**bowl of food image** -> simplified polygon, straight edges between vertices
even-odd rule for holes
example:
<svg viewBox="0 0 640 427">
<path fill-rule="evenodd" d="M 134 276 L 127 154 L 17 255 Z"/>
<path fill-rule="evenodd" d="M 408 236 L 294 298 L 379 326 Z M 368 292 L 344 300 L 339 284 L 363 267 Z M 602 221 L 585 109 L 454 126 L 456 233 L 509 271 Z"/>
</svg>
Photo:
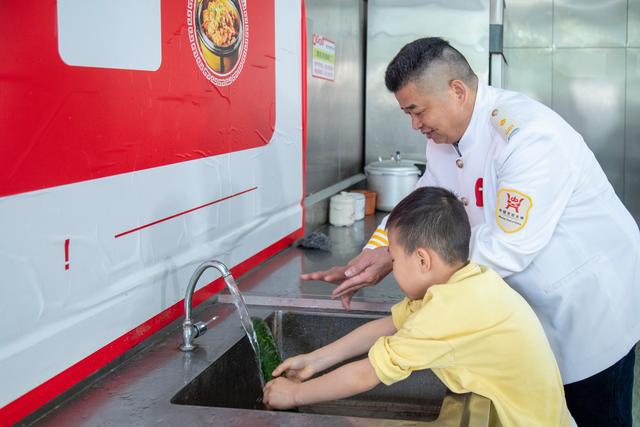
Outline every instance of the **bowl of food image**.
<svg viewBox="0 0 640 427">
<path fill-rule="evenodd" d="M 237 56 L 237 52 L 242 43 L 243 33 L 243 26 L 239 6 L 236 0 L 203 0 L 198 4 L 196 18 L 198 37 L 203 47 L 203 53 L 210 66 L 214 67 L 216 71 L 225 72 L 226 64 L 230 61 L 223 61 L 223 57 L 233 56 Z M 208 55 L 205 50 L 209 51 L 212 55 Z"/>
</svg>

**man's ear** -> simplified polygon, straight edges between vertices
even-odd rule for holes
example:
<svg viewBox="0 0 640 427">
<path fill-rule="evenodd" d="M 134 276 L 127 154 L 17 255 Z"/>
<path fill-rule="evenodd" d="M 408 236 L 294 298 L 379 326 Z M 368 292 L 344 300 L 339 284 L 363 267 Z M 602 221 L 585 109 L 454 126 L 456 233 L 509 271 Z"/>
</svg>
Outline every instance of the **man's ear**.
<svg viewBox="0 0 640 427">
<path fill-rule="evenodd" d="M 450 81 L 449 85 L 452 92 L 455 98 L 459 103 L 463 104 L 466 100 L 468 96 L 468 89 L 464 82 L 460 80 L 455 79 Z"/>
<path fill-rule="evenodd" d="M 431 270 L 432 262 L 432 258 L 430 253 L 424 248 L 416 248 L 416 256 L 418 260 L 419 264 L 420 270 L 423 273 L 429 272 Z"/>
</svg>

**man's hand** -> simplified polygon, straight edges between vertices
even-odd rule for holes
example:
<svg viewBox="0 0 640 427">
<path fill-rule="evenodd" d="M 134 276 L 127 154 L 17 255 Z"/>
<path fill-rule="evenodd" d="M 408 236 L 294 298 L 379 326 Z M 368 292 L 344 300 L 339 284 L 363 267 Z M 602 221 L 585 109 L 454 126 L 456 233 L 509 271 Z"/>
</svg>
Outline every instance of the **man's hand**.
<svg viewBox="0 0 640 427">
<path fill-rule="evenodd" d="M 299 382 L 306 380 L 322 369 L 316 358 L 313 357 L 312 353 L 303 354 L 288 358 L 284 361 L 273 371 L 272 376 L 277 377 L 284 373 L 288 379 Z"/>
<path fill-rule="evenodd" d="M 345 273 L 349 266 L 335 266 L 328 270 L 302 274 L 300 279 L 307 280 L 317 280 L 332 283 L 337 285 L 341 283 L 348 278 Z"/>
<path fill-rule="evenodd" d="M 358 290 L 364 287 L 375 285 L 392 270 L 391 258 L 387 247 L 381 247 L 374 249 L 365 249 L 345 266 L 337 266 L 325 271 L 315 272 L 301 275 L 302 280 L 320 280 L 340 285 L 332 292 L 332 298 L 340 297 L 344 308 L 349 309 L 352 296 Z"/>
<path fill-rule="evenodd" d="M 287 409 L 292 408 L 298 405 L 296 398 L 299 389 L 300 383 L 292 381 L 283 377 L 279 377 L 272 380 L 265 385 L 263 392 L 263 402 L 268 409 Z"/>
</svg>

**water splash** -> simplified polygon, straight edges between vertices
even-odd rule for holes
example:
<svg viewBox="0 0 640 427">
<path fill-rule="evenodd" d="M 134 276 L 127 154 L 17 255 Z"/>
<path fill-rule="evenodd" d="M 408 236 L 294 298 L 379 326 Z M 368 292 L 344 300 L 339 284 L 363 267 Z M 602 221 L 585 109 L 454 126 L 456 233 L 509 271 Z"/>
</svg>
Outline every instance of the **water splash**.
<svg viewBox="0 0 640 427">
<path fill-rule="evenodd" d="M 265 382 L 260 360 L 260 352 L 256 334 L 243 297 L 239 290 L 235 281 L 231 274 L 223 278 L 231 295 L 235 306 L 240 317 L 242 326 L 249 340 L 254 351 L 254 355 L 259 374 L 261 384 L 261 388 L 264 388 Z"/>
</svg>

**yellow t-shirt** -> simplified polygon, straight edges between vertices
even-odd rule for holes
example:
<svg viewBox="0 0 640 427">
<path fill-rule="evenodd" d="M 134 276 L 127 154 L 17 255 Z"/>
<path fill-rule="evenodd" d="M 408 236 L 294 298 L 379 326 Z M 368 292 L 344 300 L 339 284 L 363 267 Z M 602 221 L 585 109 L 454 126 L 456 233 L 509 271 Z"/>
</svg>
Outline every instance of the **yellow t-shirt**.
<svg viewBox="0 0 640 427">
<path fill-rule="evenodd" d="M 553 354 L 536 315 L 523 298 L 513 290 L 493 271 L 485 267 L 471 263 L 455 273 L 446 284 L 431 286 L 422 300 L 405 299 L 392 307 L 392 316 L 397 332 L 392 336 L 380 337 L 369 351 L 369 359 L 380 380 L 388 385 L 404 379 L 414 371 L 430 368 L 452 391 L 458 393 L 473 392 L 491 399 L 496 409 L 501 424 L 505 426 L 571 426 L 572 420 L 566 405 L 561 377 Z"/>
</svg>

